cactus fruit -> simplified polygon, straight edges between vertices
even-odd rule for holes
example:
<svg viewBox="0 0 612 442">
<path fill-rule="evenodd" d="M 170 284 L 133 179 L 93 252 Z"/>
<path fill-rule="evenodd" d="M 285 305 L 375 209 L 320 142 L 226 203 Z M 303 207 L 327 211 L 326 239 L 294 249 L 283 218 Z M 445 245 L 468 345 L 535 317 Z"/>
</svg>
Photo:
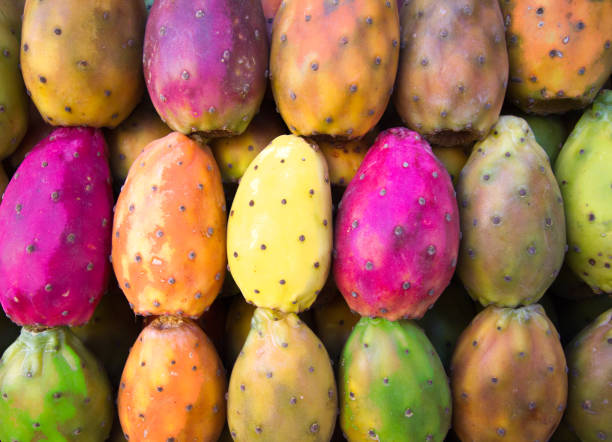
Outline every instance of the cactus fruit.
<svg viewBox="0 0 612 442">
<path fill-rule="evenodd" d="M 19 66 L 19 35 L 13 35 L 6 24 L 0 23 L 0 159 L 5 158 L 15 151 L 26 132 L 28 117 L 28 102 Z"/>
<path fill-rule="evenodd" d="M 107 0 L 101 4 L 99 0 L 66 0 L 50 2 L 45 1 L 27 0 L 24 13 L 21 47 L 21 63 L 24 80 L 34 102 L 45 120 L 56 126 L 70 126 L 115 127 L 128 117 L 140 100 L 144 89 L 142 79 L 142 51 L 146 12 L 142 0 Z"/>
<path fill-rule="evenodd" d="M 3 354 L 0 364 L 0 439 L 4 441 L 33 441 L 37 440 L 60 441 L 104 441 L 108 437 L 112 424 L 112 395 L 109 382 L 100 364 L 68 328 L 60 327 L 37 332 L 26 327 L 22 329 L 20 336 Z"/>
<path fill-rule="evenodd" d="M 245 131 L 240 135 L 232 137 L 214 139 L 210 141 L 210 146 L 221 171 L 222 178 L 224 182 L 238 182 L 245 172 L 249 165 L 258 154 L 276 137 L 286 133 L 286 129 L 280 117 L 272 110 L 267 107 L 265 107 L 255 116 Z"/>
<path fill-rule="evenodd" d="M 551 164 L 554 164 L 557 157 L 568 135 L 564 121 L 560 116 L 554 115 L 541 116 L 539 115 L 522 115 L 521 117 L 526 120 L 533 132 L 537 142 L 546 152 Z"/>
<path fill-rule="evenodd" d="M 498 119 L 504 98 L 508 79 L 508 59 L 504 34 L 504 25 L 498 0 L 416 0 L 403 3 L 400 16 L 401 28 L 401 50 L 396 93 L 394 97 L 396 109 L 408 127 L 419 132 L 431 143 L 446 146 L 466 144 L 482 139 Z"/>
<path fill-rule="evenodd" d="M 396 1 L 384 0 L 326 1 L 302 0 L 282 2 L 274 20 L 271 45 L 270 64 L 272 90 L 281 115 L 293 134 L 306 136 L 325 135 L 349 139 L 360 138 L 372 129 L 381 118 L 391 95 L 399 58 L 399 19 Z"/>
<path fill-rule="evenodd" d="M 612 196 L 610 178 L 612 174 L 612 90 L 604 90 L 598 97 L 591 108 L 585 112 L 571 133 L 560 153 L 555 164 L 555 171 L 565 203 L 565 214 L 567 225 L 567 238 L 569 249 L 566 261 L 575 274 L 584 280 L 596 293 L 601 292 L 612 293 L 612 236 L 611 232 L 612 214 Z"/>
<path fill-rule="evenodd" d="M 384 319 L 363 317 L 356 325 L 344 348 L 340 364 L 340 421 L 344 433 L 349 441 L 443 441 L 451 423 L 451 395 L 446 374 L 438 356 L 424 333 L 414 322 L 404 320 L 392 322 Z"/>
<path fill-rule="evenodd" d="M 461 440 L 498 440 L 523 441 L 548 440 L 558 425 L 565 409 L 567 394 L 567 368 L 564 353 L 556 330 L 540 305 L 534 305 L 513 309 L 490 306 L 477 315 L 459 338 L 451 363 L 451 376 L 453 396 L 453 427 Z"/>
<path fill-rule="evenodd" d="M 110 158 L 110 166 L 115 185 L 119 185 L 123 184 L 128 175 L 129 169 L 137 157 L 148 144 L 155 140 L 164 137 L 172 131 L 162 122 L 149 100 L 145 99 L 124 122 L 114 129 L 106 131 L 106 138 L 108 143 Z"/>
<path fill-rule="evenodd" d="M 268 35 L 271 39 L 272 31 L 272 27 L 275 15 L 279 8 L 282 0 L 261 0 L 264 16 L 265 16 L 268 33 Z"/>
<path fill-rule="evenodd" d="M 351 311 L 340 294 L 337 292 L 335 298 L 330 302 L 324 305 L 315 307 L 313 310 L 316 332 L 317 336 L 321 339 L 330 355 L 331 360 L 335 363 L 338 362 L 343 348 L 355 325 L 359 321 L 359 316 Z"/>
<path fill-rule="evenodd" d="M 246 302 L 242 296 L 235 296 L 230 305 L 226 319 L 225 330 L 225 346 L 224 351 L 226 363 L 228 367 L 232 366 L 236 360 L 245 342 L 250 330 L 252 317 L 256 307 Z"/>
<path fill-rule="evenodd" d="M 318 144 L 326 159 L 328 166 L 331 184 L 338 186 L 346 186 L 352 180 L 376 136 L 369 138 L 367 134 L 363 139 L 346 141 L 344 140 L 320 140 Z"/>
<path fill-rule="evenodd" d="M 121 380 L 117 403 L 121 423 L 126 439 L 131 441 L 149 437 L 159 441 L 184 441 L 191 440 L 216 441 L 224 427 L 226 413 L 225 394 L 227 385 L 225 371 L 212 343 L 200 328 L 190 320 L 171 316 L 160 316 L 144 328 L 130 352 Z"/>
<path fill-rule="evenodd" d="M 541 114 L 560 113 L 585 107 L 592 101 L 612 71 L 612 1 L 599 1 L 559 2 L 555 0 L 541 0 L 537 3 L 527 0 L 506 0 L 500 2 L 505 20 L 510 64 L 510 83 L 508 89 L 509 100 L 524 111 Z"/>
<path fill-rule="evenodd" d="M 467 162 L 460 175 L 456 194 L 460 205 L 462 239 L 457 272 L 469 294 L 485 306 L 493 303 L 499 306 L 515 307 L 520 304 L 529 304 L 537 301 L 555 279 L 562 265 L 565 251 L 565 222 L 561 194 L 545 152 L 537 143 L 527 123 L 521 118 L 503 115 L 485 139 L 475 145 Z"/>
<path fill-rule="evenodd" d="M 258 306 L 296 313 L 309 308 L 324 285 L 329 272 L 332 246 L 332 219 L 331 194 L 327 166 L 324 156 L 315 144 L 293 135 L 282 135 L 273 140 L 252 162 L 242 178 L 234 199 L 228 222 L 227 253 L 232 275 L 246 300 Z"/>
<path fill-rule="evenodd" d="M 233 369 L 229 383 L 228 404 L 228 422 L 231 435 L 235 441 L 260 441 L 273 442 L 329 441 L 334 429 L 337 412 L 337 394 L 335 381 L 328 354 L 320 341 L 310 329 L 293 313 L 280 313 L 258 307 L 254 312 L 250 332 Z"/>
<path fill-rule="evenodd" d="M 116 205 L 113 229 L 112 260 L 117 278 L 135 313 L 146 316 L 168 314 L 197 318 L 211 305 L 222 287 L 226 264 L 225 246 L 226 236 L 225 199 L 219 170 L 209 148 L 201 145 L 179 133 L 174 132 L 149 144 L 133 163 Z"/>
<path fill-rule="evenodd" d="M 108 258 L 110 250 L 112 195 L 105 142 L 100 130 L 88 128 L 59 128 L 35 147 L 14 174 L 4 194 L 0 211 L 0 301 L 6 313 L 19 325 L 39 325 L 51 327 L 61 325 L 82 325 L 88 321 L 106 287 L 110 273 Z"/>
<path fill-rule="evenodd" d="M 569 369 L 569 383 L 567 409 L 565 417 L 570 427 L 579 437 L 584 442 L 592 442 L 604 440 L 612 436 L 612 404 L 610 400 L 612 396 L 612 307 L 599 316 L 572 341 L 566 349 Z"/>
<path fill-rule="evenodd" d="M 242 134 L 258 110 L 264 96 L 268 63 L 268 46 L 265 23 L 260 0 L 157 0 L 151 9 L 146 28 L 144 51 L 144 70 L 147 87 L 155 108 L 169 127 L 183 133 L 202 132 L 209 136 L 229 136 Z"/>
<path fill-rule="evenodd" d="M 27 131 L 17 149 L 12 153 L 8 159 L 8 163 L 12 169 L 12 172 L 16 170 L 27 155 L 37 144 L 49 135 L 56 128 L 46 123 L 43 119 L 32 101 L 29 100 L 28 113 L 28 124 Z"/>
<path fill-rule="evenodd" d="M 365 316 L 380 316 L 390 320 L 401 318 L 421 318 L 448 285 L 455 269 L 459 240 L 459 216 L 454 192 L 450 178 L 442 163 L 435 157 L 429 145 L 416 133 L 404 128 L 394 128 L 381 133 L 368 152 L 355 177 L 348 186 L 340 204 L 336 221 L 334 276 L 337 285 L 351 309 Z"/>
<path fill-rule="evenodd" d="M 464 166 L 467 161 L 468 157 L 466 154 L 463 146 L 447 147 L 439 147 L 433 146 L 432 150 L 434 154 L 442 163 L 448 172 L 450 176 L 454 186 L 456 186 L 458 181 L 459 175 Z"/>
<path fill-rule="evenodd" d="M 144 0 L 145 6 L 148 14 L 151 9 L 154 3 L 154 0 Z"/>
<path fill-rule="evenodd" d="M 6 27 L 11 33 L 11 34 L 19 38 L 21 31 L 21 18 L 24 6 L 24 0 L 0 0 L 0 27 Z"/>
<path fill-rule="evenodd" d="M 7 175 L 6 174 L 2 165 L 0 163 L 0 199 L 4 193 L 5 190 L 8 185 L 9 180 Z"/>
<path fill-rule="evenodd" d="M 612 307 L 612 295 L 598 295 L 584 299 L 570 300 L 555 298 L 555 304 L 559 318 L 559 330 L 561 337 L 563 343 L 568 343 L 582 330 L 590 324 L 601 314 Z M 591 292 L 589 287 L 585 284 L 583 290 Z"/>
</svg>

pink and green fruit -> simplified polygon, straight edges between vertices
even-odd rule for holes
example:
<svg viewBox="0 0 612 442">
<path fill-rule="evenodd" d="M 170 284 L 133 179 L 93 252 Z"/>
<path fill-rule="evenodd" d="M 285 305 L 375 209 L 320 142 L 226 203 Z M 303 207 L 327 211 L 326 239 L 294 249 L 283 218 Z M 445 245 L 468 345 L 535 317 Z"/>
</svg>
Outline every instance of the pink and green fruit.
<svg viewBox="0 0 612 442">
<path fill-rule="evenodd" d="M 106 145 L 100 130 L 88 128 L 59 128 L 38 144 L 21 164 L 13 176 L 5 192 L 0 209 L 0 242 L 3 246 L 0 251 L 0 300 L 7 315 L 19 325 L 36 325 L 49 326 L 85 324 L 90 318 L 106 287 L 110 271 L 109 257 L 111 245 L 112 195 Z"/>
<path fill-rule="evenodd" d="M 351 309 L 364 316 L 380 316 L 390 320 L 402 318 L 421 318 L 448 285 L 455 269 L 459 240 L 459 215 L 452 183 L 446 169 L 434 155 L 428 143 L 417 133 L 404 128 L 394 128 L 381 133 L 368 152 L 354 178 L 347 188 L 340 203 L 336 221 L 334 277 L 337 285 Z"/>
</svg>

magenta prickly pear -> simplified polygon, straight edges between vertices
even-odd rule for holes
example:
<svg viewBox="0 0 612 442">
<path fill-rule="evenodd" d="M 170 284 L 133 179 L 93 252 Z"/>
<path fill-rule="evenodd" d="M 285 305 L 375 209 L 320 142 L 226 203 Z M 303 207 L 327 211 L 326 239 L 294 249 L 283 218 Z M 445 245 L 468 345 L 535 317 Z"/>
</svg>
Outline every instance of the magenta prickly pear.
<svg viewBox="0 0 612 442">
<path fill-rule="evenodd" d="M 347 188 L 340 205 L 336 222 L 334 277 L 339 288 L 351 308 L 364 316 L 380 316 L 390 320 L 401 318 L 421 318 L 448 285 L 455 268 L 459 244 L 459 216 L 451 180 L 444 166 L 434 155 L 428 143 L 417 133 L 404 128 L 393 128 L 380 134 L 368 152 L 355 176 Z"/>
<path fill-rule="evenodd" d="M 15 322 L 21 325 L 38 325 L 51 327 L 61 325 L 81 325 L 89 320 L 106 286 L 110 270 L 108 257 L 110 253 L 112 214 L 112 195 L 105 140 L 99 130 L 87 128 L 59 128 L 38 144 L 28 155 L 17 170 L 5 191 L 0 210 L 0 300 L 6 313 Z"/>
</svg>

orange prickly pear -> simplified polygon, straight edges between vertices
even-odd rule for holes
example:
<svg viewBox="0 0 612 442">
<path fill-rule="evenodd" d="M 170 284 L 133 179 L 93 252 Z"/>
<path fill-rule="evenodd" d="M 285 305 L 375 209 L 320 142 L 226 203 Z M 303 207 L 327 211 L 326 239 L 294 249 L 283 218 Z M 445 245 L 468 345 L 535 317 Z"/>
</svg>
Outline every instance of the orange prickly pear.
<svg viewBox="0 0 612 442">
<path fill-rule="evenodd" d="M 121 380 L 117 404 L 123 431 L 129 441 L 149 440 L 158 442 L 195 440 L 216 441 L 224 427 L 226 406 L 224 396 L 227 384 L 225 372 L 220 359 L 211 341 L 197 325 L 190 320 L 171 316 L 161 316 L 144 328 L 130 352 Z"/>
<path fill-rule="evenodd" d="M 132 165 L 116 206 L 113 229 L 112 261 L 118 281 L 136 314 L 144 315 L 174 314 L 197 318 L 210 306 L 222 287 L 226 264 L 225 240 L 226 234 L 225 200 L 220 173 L 209 148 L 198 144 L 184 135 L 175 132 L 149 144 Z"/>
<path fill-rule="evenodd" d="M 359 168 L 368 150 L 374 141 L 376 133 L 371 131 L 364 139 L 346 141 L 342 140 L 320 140 L 318 144 L 326 159 L 328 166 L 330 177 L 330 181 L 332 185 L 347 186 L 354 176 Z"/>
</svg>

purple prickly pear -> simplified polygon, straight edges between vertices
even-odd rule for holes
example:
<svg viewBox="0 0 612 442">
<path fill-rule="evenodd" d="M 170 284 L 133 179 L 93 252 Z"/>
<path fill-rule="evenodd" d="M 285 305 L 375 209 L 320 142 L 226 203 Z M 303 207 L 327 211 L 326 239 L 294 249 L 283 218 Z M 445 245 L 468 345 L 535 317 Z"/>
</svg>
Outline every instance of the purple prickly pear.
<svg viewBox="0 0 612 442">
<path fill-rule="evenodd" d="M 50 327 L 62 325 L 81 325 L 89 320 L 106 286 L 110 270 L 109 266 L 112 196 L 105 140 L 99 130 L 88 128 L 59 128 L 38 144 L 23 161 L 7 187 L 0 209 L 0 301 L 6 313 L 15 322 L 21 325 L 37 325 Z"/>
</svg>

